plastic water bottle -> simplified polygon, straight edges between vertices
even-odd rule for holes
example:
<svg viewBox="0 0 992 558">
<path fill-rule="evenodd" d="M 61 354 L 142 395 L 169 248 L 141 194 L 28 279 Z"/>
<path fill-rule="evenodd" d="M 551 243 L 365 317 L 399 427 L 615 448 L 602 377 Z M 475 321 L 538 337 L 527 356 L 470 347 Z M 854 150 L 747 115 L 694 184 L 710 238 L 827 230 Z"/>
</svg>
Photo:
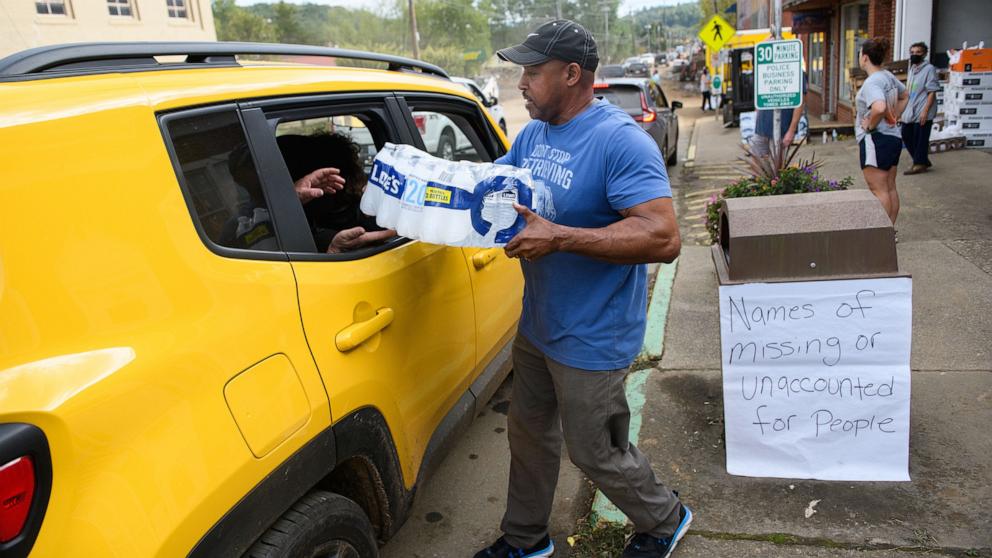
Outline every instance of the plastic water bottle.
<svg viewBox="0 0 992 558">
<path fill-rule="evenodd" d="M 832 141 L 835 142 L 837 141 L 837 133 L 836 129 L 832 129 Z"/>
<path fill-rule="evenodd" d="M 454 162 L 434 157 L 411 146 L 387 143 L 376 157 L 360 207 L 364 213 L 375 216 L 379 226 L 395 229 L 399 235 L 435 244 L 456 246 L 495 247 L 504 245 L 526 225 L 523 219 L 512 205 L 517 203 L 533 209 L 533 181 L 530 170 L 488 163 Z"/>
<path fill-rule="evenodd" d="M 826 144 L 827 142 L 827 132 L 824 130 L 822 134 L 822 144 Z"/>
</svg>

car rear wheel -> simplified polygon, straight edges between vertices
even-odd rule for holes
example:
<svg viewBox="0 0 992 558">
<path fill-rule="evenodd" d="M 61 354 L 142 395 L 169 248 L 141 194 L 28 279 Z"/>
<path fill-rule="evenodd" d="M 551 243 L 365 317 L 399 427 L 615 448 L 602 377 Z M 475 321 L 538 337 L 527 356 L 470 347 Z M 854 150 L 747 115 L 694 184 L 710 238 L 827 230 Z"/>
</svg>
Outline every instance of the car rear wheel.
<svg viewBox="0 0 992 558">
<path fill-rule="evenodd" d="M 455 140 L 453 132 L 449 129 L 445 129 L 441 134 L 438 143 L 436 155 L 441 158 L 448 160 L 454 160 L 455 146 Z"/>
<path fill-rule="evenodd" d="M 324 491 L 313 491 L 302 498 L 273 525 L 245 554 L 249 558 L 377 558 L 378 551 L 372 526 L 362 509 L 354 502 L 342 496 Z"/>
<path fill-rule="evenodd" d="M 667 156 L 666 165 L 670 167 L 672 166 L 676 166 L 678 161 L 677 154 L 677 150 L 678 140 L 676 134 L 676 144 L 675 148 L 671 150 L 671 154 Z M 668 146 L 666 143 L 666 149 Z"/>
<path fill-rule="evenodd" d="M 500 120 L 499 125 L 505 136 L 507 133 L 507 126 L 505 120 Z"/>
</svg>

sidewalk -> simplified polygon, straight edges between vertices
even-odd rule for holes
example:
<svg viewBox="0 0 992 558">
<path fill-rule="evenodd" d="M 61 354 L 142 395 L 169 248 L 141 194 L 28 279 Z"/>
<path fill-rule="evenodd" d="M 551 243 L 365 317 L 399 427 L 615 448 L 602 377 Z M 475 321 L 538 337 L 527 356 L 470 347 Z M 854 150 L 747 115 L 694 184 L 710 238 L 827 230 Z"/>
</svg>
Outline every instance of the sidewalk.
<svg viewBox="0 0 992 558">
<path fill-rule="evenodd" d="M 987 433 L 992 421 L 992 279 L 990 243 L 992 228 L 987 200 L 992 199 L 992 156 L 982 151 L 956 151 L 933 156 L 934 172 L 897 179 L 901 200 L 898 250 L 900 267 L 914 276 L 910 466 L 911 483 L 835 482 L 737 477 L 725 473 L 717 284 L 709 249 L 696 234 L 688 234 L 698 215 L 700 194 L 718 190 L 729 181 L 728 153 L 736 154 L 739 129 L 724 129 L 711 119 L 700 119 L 694 130 L 695 160 L 678 182 L 676 195 L 686 242 L 678 266 L 665 335 L 665 351 L 656 372 L 648 376 L 640 448 L 649 456 L 661 478 L 681 493 L 697 517 L 677 556 L 741 557 L 815 556 L 822 557 L 992 556 L 992 518 L 989 513 L 992 490 L 992 439 Z M 800 158 L 815 154 L 825 163 L 820 173 L 832 178 L 855 177 L 855 188 L 864 188 L 854 140 L 803 147 Z M 816 513 L 807 519 L 805 509 L 817 499 Z"/>
</svg>

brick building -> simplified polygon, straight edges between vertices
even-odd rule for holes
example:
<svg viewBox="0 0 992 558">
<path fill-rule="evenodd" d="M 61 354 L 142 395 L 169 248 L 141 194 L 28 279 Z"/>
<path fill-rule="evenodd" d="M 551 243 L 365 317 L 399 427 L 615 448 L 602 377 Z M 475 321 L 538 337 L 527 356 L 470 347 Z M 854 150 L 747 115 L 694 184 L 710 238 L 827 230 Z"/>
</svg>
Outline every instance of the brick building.
<svg viewBox="0 0 992 558">
<path fill-rule="evenodd" d="M 960 47 L 963 40 L 973 45 L 983 41 L 992 46 L 992 17 L 987 0 L 783 0 L 783 9 L 792 14 L 792 30 L 803 42 L 810 87 L 806 99 L 811 125 L 817 120 L 835 121 L 841 124 L 853 123 L 854 107 L 850 69 L 857 68 L 860 46 L 867 38 L 883 36 L 889 39 L 893 46 L 886 61 L 907 59 L 911 43 L 922 41 L 930 45 L 931 61 L 939 67 L 947 67 L 946 49 Z M 762 0 L 750 0 L 753 4 Z"/>
</svg>

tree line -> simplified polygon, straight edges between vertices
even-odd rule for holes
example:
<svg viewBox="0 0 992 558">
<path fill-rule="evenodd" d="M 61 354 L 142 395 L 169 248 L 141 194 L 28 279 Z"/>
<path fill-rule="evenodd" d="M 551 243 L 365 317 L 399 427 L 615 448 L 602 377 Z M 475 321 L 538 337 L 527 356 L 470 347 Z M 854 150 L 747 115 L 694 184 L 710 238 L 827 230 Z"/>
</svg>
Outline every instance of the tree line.
<svg viewBox="0 0 992 558">
<path fill-rule="evenodd" d="M 599 43 L 601 56 L 607 55 L 612 63 L 642 52 L 659 52 L 694 35 L 701 18 L 700 5 L 694 2 L 672 6 L 650 8 L 618 16 L 620 0 L 462 0 L 414 0 L 421 59 L 439 65 L 454 74 L 475 75 L 496 50 L 521 41 L 531 29 L 557 15 L 580 22 L 593 33 Z M 281 1 L 244 6 L 235 5 L 235 0 L 211 0 L 218 40 L 272 42 L 328 46 L 413 56 L 408 4 L 406 0 L 384 0 L 376 10 L 312 4 L 292 4 Z"/>
</svg>

